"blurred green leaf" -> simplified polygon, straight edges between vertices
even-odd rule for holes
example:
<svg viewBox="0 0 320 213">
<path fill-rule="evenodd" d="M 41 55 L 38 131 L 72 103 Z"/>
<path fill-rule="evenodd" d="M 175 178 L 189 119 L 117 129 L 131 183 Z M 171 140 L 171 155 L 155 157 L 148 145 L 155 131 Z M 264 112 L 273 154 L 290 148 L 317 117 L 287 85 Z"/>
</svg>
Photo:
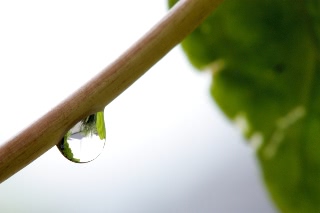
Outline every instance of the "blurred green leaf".
<svg viewBox="0 0 320 213">
<path fill-rule="evenodd" d="M 300 0 L 296 1 L 288 0 L 225 0 L 223 4 L 197 29 L 183 41 L 182 46 L 191 63 L 199 69 L 209 69 L 213 74 L 211 93 L 216 102 L 227 116 L 239 125 L 248 141 L 256 151 L 267 187 L 274 201 L 281 211 L 291 213 L 298 212 L 309 213 L 320 212 L 320 72 L 319 53 L 320 25 L 320 0 Z M 171 6 L 177 1 L 169 0 Z"/>
</svg>

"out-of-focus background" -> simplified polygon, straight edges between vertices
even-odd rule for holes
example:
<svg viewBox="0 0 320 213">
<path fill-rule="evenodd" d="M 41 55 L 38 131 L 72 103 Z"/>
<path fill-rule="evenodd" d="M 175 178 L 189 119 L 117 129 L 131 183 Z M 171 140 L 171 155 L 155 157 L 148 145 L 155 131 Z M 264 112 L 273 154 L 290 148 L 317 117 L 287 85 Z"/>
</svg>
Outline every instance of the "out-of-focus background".
<svg viewBox="0 0 320 213">
<path fill-rule="evenodd" d="M 97 212 L 120 213 L 160 213 L 164 212 L 185 213 L 229 213 L 250 212 L 271 213 L 275 211 L 264 187 L 254 153 L 244 140 L 236 126 L 225 118 L 210 97 L 209 90 L 211 78 L 209 73 L 200 73 L 191 67 L 179 47 L 177 47 L 125 92 L 105 108 L 105 114 L 107 141 L 104 151 L 95 161 L 87 164 L 75 164 L 65 159 L 55 147 L 18 173 L 0 185 L 0 212 L 8 213 L 19 212 Z M 1 116 L 0 145 L 53 107 L 106 66 L 125 50 L 167 13 L 166 0 L 150 1 L 145 0 L 129 1 L 77 1 L 65 0 L 47 1 L 27 0 L 0 1 L 0 74 Z"/>
</svg>

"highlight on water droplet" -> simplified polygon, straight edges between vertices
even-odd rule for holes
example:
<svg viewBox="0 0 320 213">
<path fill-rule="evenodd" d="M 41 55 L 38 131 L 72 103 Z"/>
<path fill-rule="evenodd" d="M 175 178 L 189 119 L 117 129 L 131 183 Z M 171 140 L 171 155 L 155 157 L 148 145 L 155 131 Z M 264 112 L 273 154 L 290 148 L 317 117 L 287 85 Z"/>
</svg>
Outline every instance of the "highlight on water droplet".
<svg viewBox="0 0 320 213">
<path fill-rule="evenodd" d="M 90 115 L 76 124 L 75 126 L 71 128 L 61 141 L 56 145 L 64 157 L 73 162 L 78 163 L 86 163 L 91 161 L 95 159 L 100 155 L 104 148 L 105 144 L 106 134 L 104 118 L 104 114 L 103 111 Z"/>
</svg>

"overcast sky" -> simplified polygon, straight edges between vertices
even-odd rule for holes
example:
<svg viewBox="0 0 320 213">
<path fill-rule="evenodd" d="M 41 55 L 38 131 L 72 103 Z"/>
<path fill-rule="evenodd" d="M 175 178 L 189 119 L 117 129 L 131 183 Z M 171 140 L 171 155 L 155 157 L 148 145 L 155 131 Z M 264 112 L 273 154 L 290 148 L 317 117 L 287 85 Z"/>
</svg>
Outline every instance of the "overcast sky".
<svg viewBox="0 0 320 213">
<path fill-rule="evenodd" d="M 93 162 L 79 165 L 66 160 L 55 147 L 18 173 L 0 185 L 0 211 L 8 213 L 15 212 L 89 212 L 130 213 L 170 212 L 205 213 L 274 212 L 263 184 L 254 154 L 234 125 L 223 116 L 209 95 L 210 77 L 209 73 L 200 73 L 191 67 L 178 46 L 132 86 L 109 105 L 105 110 L 107 141 L 103 153 Z M 0 1 L 0 69 L 1 119 L 0 144 L 4 142 L 57 104 L 110 63 L 167 13 L 165 0 L 151 1 L 144 0 L 130 1 L 73 1 L 69 0 L 43 1 L 31 1 Z"/>
</svg>

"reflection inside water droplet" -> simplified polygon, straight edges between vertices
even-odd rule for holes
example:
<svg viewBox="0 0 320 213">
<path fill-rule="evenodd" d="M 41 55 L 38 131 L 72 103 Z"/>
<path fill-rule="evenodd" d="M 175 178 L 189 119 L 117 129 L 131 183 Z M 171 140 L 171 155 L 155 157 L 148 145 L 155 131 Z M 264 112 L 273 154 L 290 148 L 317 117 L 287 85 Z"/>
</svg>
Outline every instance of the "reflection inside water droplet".
<svg viewBox="0 0 320 213">
<path fill-rule="evenodd" d="M 97 158 L 101 153 L 104 147 L 105 143 L 105 131 L 104 116 L 103 112 L 97 112 L 99 113 L 92 114 L 79 122 L 73 127 L 72 127 L 64 137 L 57 145 L 58 148 L 63 155 L 65 157 L 69 160 L 76 163 L 86 163 L 91 161 Z"/>
</svg>

